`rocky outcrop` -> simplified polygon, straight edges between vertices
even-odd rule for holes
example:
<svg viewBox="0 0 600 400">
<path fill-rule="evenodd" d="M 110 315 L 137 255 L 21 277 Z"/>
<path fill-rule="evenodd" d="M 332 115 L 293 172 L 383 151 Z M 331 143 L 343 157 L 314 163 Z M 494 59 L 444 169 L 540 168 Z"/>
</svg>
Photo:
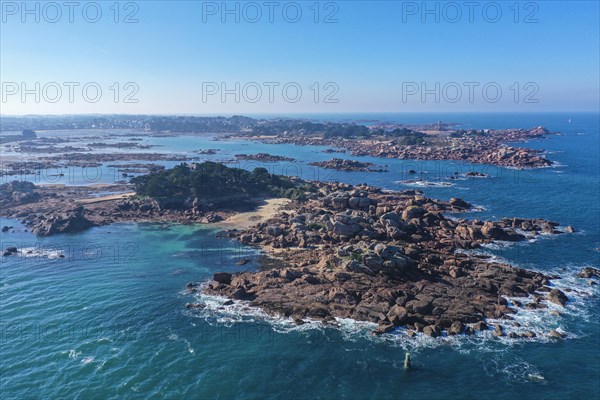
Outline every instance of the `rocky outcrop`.
<svg viewBox="0 0 600 400">
<path fill-rule="evenodd" d="M 24 181 L 14 181 L 0 185 L 0 207 L 4 208 L 8 207 L 12 207 L 35 202 L 39 201 L 41 199 L 41 195 L 36 191 L 36 187 L 33 183 Z"/>
<path fill-rule="evenodd" d="M 127 184 L 79 186 L 47 185 L 39 186 L 26 182 L 12 182 L 0 186 L 1 195 L 0 200 L 0 215 L 10 218 L 19 219 L 35 234 L 42 236 L 73 232 L 79 232 L 92 227 L 124 222 L 153 222 L 190 223 L 213 223 L 221 221 L 234 213 L 253 210 L 259 205 L 260 201 L 246 194 L 234 195 L 209 201 L 191 198 L 174 208 L 167 204 L 169 200 L 157 200 L 145 197 L 129 197 L 121 198 L 118 194 L 111 198 L 103 198 L 105 192 L 114 193 L 132 193 L 133 187 Z"/>
<path fill-rule="evenodd" d="M 362 162 L 354 160 L 334 158 L 327 161 L 315 162 L 309 163 L 309 165 L 340 171 L 361 172 L 387 172 L 388 170 L 384 168 L 378 168 L 375 164 L 367 162 Z"/>
<path fill-rule="evenodd" d="M 81 206 L 61 214 L 47 217 L 41 215 L 38 219 L 39 222 L 35 223 L 32 228 L 32 233 L 33 233 L 39 236 L 47 236 L 59 233 L 73 233 L 80 232 L 96 225 L 94 223 L 85 217 L 85 209 Z"/>
<path fill-rule="evenodd" d="M 568 301 L 568 297 L 561 290 L 554 288 L 548 294 L 548 300 L 553 303 L 564 307 L 567 301 Z"/>
<path fill-rule="evenodd" d="M 272 155 L 267 153 L 259 153 L 255 154 L 236 154 L 235 157 L 238 160 L 249 160 L 263 162 L 269 162 L 294 161 L 294 158 L 283 156 Z"/>
<path fill-rule="evenodd" d="M 242 242 L 268 248 L 286 249 L 284 267 L 232 275 L 230 283 L 209 284 L 205 289 L 208 293 L 246 300 L 268 312 L 298 319 L 309 318 L 328 320 L 334 317 L 350 318 L 378 323 L 376 334 L 388 332 L 398 325 L 432 336 L 439 336 L 444 329 L 451 335 L 486 330 L 485 318 L 508 319 L 521 306 L 507 303 L 503 296 L 517 297 L 530 295 L 539 290 L 548 292 L 548 301 L 565 303 L 564 293 L 547 287 L 550 277 L 490 260 L 485 256 L 473 256 L 463 251 L 497 240 L 517 241 L 549 231 L 558 234 L 555 223 L 538 219 L 507 218 L 500 221 L 486 221 L 446 218 L 443 213 L 468 211 L 473 207 L 466 201 L 454 198 L 447 202 L 428 198 L 414 190 L 393 193 L 366 186 L 354 186 L 337 183 L 317 183 L 318 192 L 304 203 L 297 203 L 270 219 L 244 231 L 228 233 Z"/>
<path fill-rule="evenodd" d="M 600 279 L 600 270 L 595 268 L 589 267 L 584 267 L 577 275 L 581 278 L 596 278 Z"/>
</svg>

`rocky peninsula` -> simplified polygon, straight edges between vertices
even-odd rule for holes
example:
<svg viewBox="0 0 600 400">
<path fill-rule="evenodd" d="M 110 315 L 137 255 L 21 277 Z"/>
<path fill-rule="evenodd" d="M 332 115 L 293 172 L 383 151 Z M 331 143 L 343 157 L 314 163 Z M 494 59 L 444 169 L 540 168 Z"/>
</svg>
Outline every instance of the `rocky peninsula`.
<svg viewBox="0 0 600 400">
<path fill-rule="evenodd" d="M 229 168 L 220 163 L 206 162 L 201 164 L 182 164 L 169 170 L 155 168 L 152 173 L 133 178 L 131 184 L 74 186 L 54 185 L 35 185 L 29 182 L 15 181 L 0 185 L 0 215 L 21 220 L 35 235 L 46 236 L 62 233 L 75 233 L 97 226 L 126 222 L 212 223 L 221 221 L 235 214 L 252 210 L 263 204 L 265 198 L 283 197 L 298 200 L 309 187 L 304 182 L 291 178 L 269 174 L 264 168 L 257 168 L 252 172 L 235 168 Z"/>
</svg>

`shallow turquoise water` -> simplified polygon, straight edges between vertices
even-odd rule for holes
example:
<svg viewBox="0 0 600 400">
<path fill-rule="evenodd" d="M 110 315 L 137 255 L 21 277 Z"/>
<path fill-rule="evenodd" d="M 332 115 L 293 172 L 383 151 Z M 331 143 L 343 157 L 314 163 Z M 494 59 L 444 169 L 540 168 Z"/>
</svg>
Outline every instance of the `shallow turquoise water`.
<svg viewBox="0 0 600 400">
<path fill-rule="evenodd" d="M 425 194 L 446 199 L 455 195 L 487 208 L 485 212 L 472 214 L 473 218 L 542 217 L 575 226 L 577 233 L 489 251 L 527 268 L 558 273 L 566 277 L 555 284 L 578 289 L 569 293 L 571 304 L 563 317 L 544 318 L 534 312 L 521 315 L 519 321 L 542 333 L 557 327 L 571 334 L 569 339 L 558 343 L 544 340 L 512 341 L 487 338 L 431 339 L 371 338 L 368 328 L 345 322 L 342 331 L 311 326 L 295 328 L 281 321 L 267 320 L 256 315 L 240 314 L 236 308 L 190 312 L 184 304 L 197 300 L 183 291 L 187 282 L 208 279 L 214 271 L 252 269 L 254 265 L 235 266 L 236 259 L 253 255 L 253 251 L 228 240 L 215 238 L 216 231 L 207 227 L 126 224 L 95 228 L 82 234 L 37 239 L 24 231 L 17 221 L 0 220 L 0 225 L 17 225 L 17 232 L 0 234 L 3 248 L 13 244 L 21 248 L 31 248 L 35 256 L 4 257 L 0 266 L 0 378 L 3 399 L 55 398 L 189 398 L 254 399 L 307 398 L 516 399 L 591 399 L 600 397 L 599 290 L 574 276 L 583 265 L 600 266 L 599 186 L 600 182 L 598 116 L 578 116 L 568 125 L 566 115 L 514 116 L 514 125 L 504 117 L 495 122 L 490 116 L 468 115 L 459 118 L 471 126 L 530 126 L 543 124 L 564 134 L 526 145 L 545 149 L 563 166 L 524 172 L 487 166 L 493 178 L 455 181 L 452 187 L 424 187 Z M 369 183 L 400 190 L 410 161 L 374 160 L 390 167 L 390 174 L 335 173 L 325 178 Z M 234 143 L 230 152 L 269 152 L 307 160 L 330 158 L 315 148 Z M 417 163 L 429 182 L 442 182 L 457 169 L 485 171 L 486 167 L 446 162 Z M 415 369 L 405 373 L 402 363 L 406 349 L 411 352 Z M 220 147 L 227 143 L 211 142 L 193 148 Z M 65 259 L 52 258 L 61 251 Z M 285 168 L 284 162 L 269 167 Z M 440 118 L 423 117 L 425 122 Z"/>
</svg>

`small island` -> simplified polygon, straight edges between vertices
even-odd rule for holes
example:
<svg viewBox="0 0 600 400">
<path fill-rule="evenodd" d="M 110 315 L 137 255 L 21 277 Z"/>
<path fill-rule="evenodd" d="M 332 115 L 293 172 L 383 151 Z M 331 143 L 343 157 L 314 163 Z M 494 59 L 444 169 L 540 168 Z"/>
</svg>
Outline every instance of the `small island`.
<svg viewBox="0 0 600 400">
<path fill-rule="evenodd" d="M 279 156 L 266 153 L 258 153 L 254 154 L 236 154 L 235 157 L 238 160 L 246 160 L 264 162 L 279 162 L 286 161 L 290 162 L 295 160 L 294 158 L 283 156 Z"/>
<path fill-rule="evenodd" d="M 384 168 L 378 168 L 375 164 L 367 162 L 363 162 L 354 160 L 335 158 L 326 161 L 314 162 L 309 163 L 309 165 L 315 166 L 327 169 L 331 169 L 339 171 L 356 172 L 388 172 L 388 170 Z"/>
</svg>

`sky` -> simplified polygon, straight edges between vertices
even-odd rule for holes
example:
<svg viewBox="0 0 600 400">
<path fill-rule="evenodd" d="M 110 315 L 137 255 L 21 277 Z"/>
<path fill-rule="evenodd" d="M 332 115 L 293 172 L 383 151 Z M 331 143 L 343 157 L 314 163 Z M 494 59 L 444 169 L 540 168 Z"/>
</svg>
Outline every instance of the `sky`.
<svg viewBox="0 0 600 400">
<path fill-rule="evenodd" d="M 222 114 L 375 112 L 481 112 L 600 111 L 600 10 L 598 1 L 456 1 L 452 2 L 392 1 L 263 1 L 147 1 L 1 2 L 0 49 L 1 115 L 45 114 Z"/>
</svg>

